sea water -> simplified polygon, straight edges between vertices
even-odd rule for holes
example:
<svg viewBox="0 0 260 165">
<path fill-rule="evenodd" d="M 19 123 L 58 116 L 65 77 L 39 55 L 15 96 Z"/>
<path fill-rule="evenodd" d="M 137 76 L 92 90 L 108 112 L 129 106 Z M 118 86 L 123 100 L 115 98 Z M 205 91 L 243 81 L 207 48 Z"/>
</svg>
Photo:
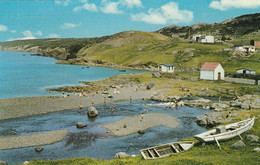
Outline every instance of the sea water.
<svg viewBox="0 0 260 165">
<path fill-rule="evenodd" d="M 140 73 L 144 71 L 136 70 L 126 70 L 126 72 L 120 72 L 117 68 L 94 67 L 83 69 L 82 70 L 82 66 L 76 65 L 60 65 L 54 64 L 58 61 L 53 58 L 36 56 L 31 56 L 31 53 L 17 52 L 12 52 L 0 51 L 0 98 L 26 97 L 39 96 L 44 96 L 52 94 L 46 91 L 46 88 L 63 86 L 70 85 L 79 85 L 79 81 L 92 81 L 104 79 L 109 77 L 114 76 L 121 74 L 136 73 Z"/>
</svg>

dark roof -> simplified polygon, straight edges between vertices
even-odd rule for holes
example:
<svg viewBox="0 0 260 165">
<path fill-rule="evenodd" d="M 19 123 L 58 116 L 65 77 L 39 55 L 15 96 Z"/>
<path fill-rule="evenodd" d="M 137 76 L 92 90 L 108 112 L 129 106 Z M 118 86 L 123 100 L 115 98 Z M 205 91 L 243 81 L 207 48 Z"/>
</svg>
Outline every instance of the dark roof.
<svg viewBox="0 0 260 165">
<path fill-rule="evenodd" d="M 256 71 L 254 69 L 248 68 L 244 68 L 240 69 L 236 69 L 239 70 L 245 70 L 252 71 Z"/>
<path fill-rule="evenodd" d="M 167 67 L 174 67 L 174 65 L 172 64 L 161 64 Z"/>
</svg>

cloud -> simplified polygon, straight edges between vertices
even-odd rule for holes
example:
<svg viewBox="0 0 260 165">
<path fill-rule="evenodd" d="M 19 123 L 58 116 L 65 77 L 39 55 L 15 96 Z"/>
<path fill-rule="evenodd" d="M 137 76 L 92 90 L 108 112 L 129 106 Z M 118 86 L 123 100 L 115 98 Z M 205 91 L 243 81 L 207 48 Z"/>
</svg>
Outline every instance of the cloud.
<svg viewBox="0 0 260 165">
<path fill-rule="evenodd" d="M 141 0 L 120 0 L 120 2 L 121 4 L 126 6 L 130 8 L 137 7 L 142 7 L 142 3 Z"/>
<path fill-rule="evenodd" d="M 109 14 L 121 14 L 125 13 L 123 11 L 119 9 L 120 1 L 116 2 L 106 1 L 108 0 L 102 0 L 102 5 L 104 6 L 99 9 L 104 13 Z"/>
<path fill-rule="evenodd" d="M 0 25 L 0 32 L 3 32 L 8 30 L 8 27 L 4 25 Z"/>
<path fill-rule="evenodd" d="M 45 37 L 49 38 L 59 38 L 59 35 L 54 33 L 53 34 L 49 34 L 49 35 Z"/>
<path fill-rule="evenodd" d="M 255 9 L 259 7 L 260 7 L 260 0 L 214 0 L 214 2 L 213 0 L 209 6 L 211 8 L 219 10 L 224 11 L 234 8 L 235 8 L 239 9 L 237 8 L 250 9 Z"/>
<path fill-rule="evenodd" d="M 166 24 L 171 23 L 175 24 L 182 23 L 188 23 L 192 21 L 194 17 L 193 13 L 192 11 L 184 10 L 180 10 L 179 7 L 178 3 L 172 2 L 171 2 L 164 5 L 157 9 L 152 9 L 154 8 L 149 9 L 147 13 L 132 14 L 130 18 L 134 21 L 138 21 L 143 22 L 150 24 Z"/>
<path fill-rule="evenodd" d="M 84 4 L 85 5 L 76 7 L 72 10 L 75 12 L 79 11 L 84 10 L 95 12 L 99 11 L 98 10 L 97 6 L 93 3 L 88 3 L 88 1 L 84 0 L 80 2 L 84 2 Z"/>
<path fill-rule="evenodd" d="M 74 28 L 80 25 L 82 23 L 78 24 L 69 23 L 65 23 L 59 27 L 62 29 L 69 29 Z"/>
<path fill-rule="evenodd" d="M 55 4 L 61 6 L 68 6 L 68 4 L 72 1 L 70 0 L 55 0 Z"/>
<path fill-rule="evenodd" d="M 25 37 L 22 38 L 18 38 L 21 40 L 32 39 L 36 39 L 33 35 L 31 31 L 29 30 L 24 30 L 26 31 L 22 32 L 22 35 Z"/>
<path fill-rule="evenodd" d="M 41 36 L 43 35 L 41 31 L 38 31 L 34 33 L 34 35 Z"/>
<path fill-rule="evenodd" d="M 14 30 L 10 30 L 11 33 L 16 33 L 18 31 Z"/>
</svg>

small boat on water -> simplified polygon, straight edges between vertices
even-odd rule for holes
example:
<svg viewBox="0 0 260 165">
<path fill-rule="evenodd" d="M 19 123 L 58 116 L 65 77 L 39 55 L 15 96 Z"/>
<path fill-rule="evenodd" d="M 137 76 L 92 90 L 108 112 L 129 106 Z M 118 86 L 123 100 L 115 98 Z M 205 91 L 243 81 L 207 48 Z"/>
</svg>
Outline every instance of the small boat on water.
<svg viewBox="0 0 260 165">
<path fill-rule="evenodd" d="M 255 117 L 253 117 L 253 118 L 230 124 L 224 126 L 220 126 L 215 129 L 209 131 L 196 135 L 195 136 L 196 139 L 203 143 L 208 142 L 216 141 L 219 147 L 220 147 L 218 141 L 227 140 L 235 137 L 238 136 L 241 138 L 240 134 L 241 134 L 251 129 L 254 124 Z"/>
<path fill-rule="evenodd" d="M 190 141 L 184 141 L 180 142 L 176 142 L 165 144 L 160 145 L 144 149 L 140 150 L 140 152 L 143 158 L 146 159 L 153 159 L 162 158 L 168 156 L 172 154 L 177 154 L 177 153 L 185 151 L 191 148 L 194 144 L 194 142 Z"/>
<path fill-rule="evenodd" d="M 126 70 L 124 69 L 120 69 L 119 72 L 126 72 Z"/>
</svg>

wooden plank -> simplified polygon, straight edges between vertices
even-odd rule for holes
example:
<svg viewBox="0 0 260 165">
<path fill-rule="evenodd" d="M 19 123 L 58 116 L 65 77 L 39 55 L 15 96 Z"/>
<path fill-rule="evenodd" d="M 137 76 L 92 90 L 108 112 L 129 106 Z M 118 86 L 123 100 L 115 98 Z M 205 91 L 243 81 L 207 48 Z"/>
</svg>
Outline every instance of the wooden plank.
<svg viewBox="0 0 260 165">
<path fill-rule="evenodd" d="M 216 137 L 214 137 L 215 140 L 220 150 L 221 150 L 221 147 Z"/>
</svg>

